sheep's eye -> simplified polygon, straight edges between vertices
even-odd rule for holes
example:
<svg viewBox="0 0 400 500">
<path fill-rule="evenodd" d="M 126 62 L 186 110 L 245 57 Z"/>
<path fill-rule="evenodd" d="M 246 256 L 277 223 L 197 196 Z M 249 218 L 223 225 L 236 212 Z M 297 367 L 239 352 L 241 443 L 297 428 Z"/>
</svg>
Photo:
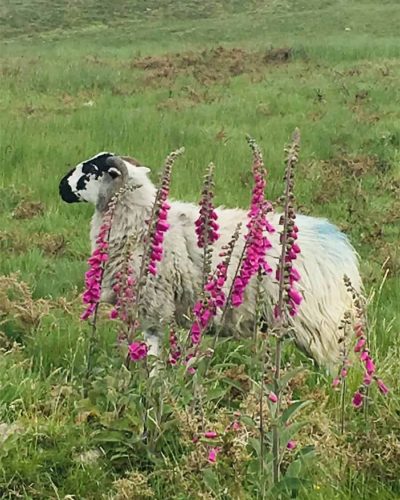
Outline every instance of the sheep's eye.
<svg viewBox="0 0 400 500">
<path fill-rule="evenodd" d="M 107 172 L 108 172 L 112 179 L 114 179 L 120 176 L 121 174 L 121 172 L 117 169 L 113 167 L 112 167 L 110 168 L 109 168 Z"/>
</svg>

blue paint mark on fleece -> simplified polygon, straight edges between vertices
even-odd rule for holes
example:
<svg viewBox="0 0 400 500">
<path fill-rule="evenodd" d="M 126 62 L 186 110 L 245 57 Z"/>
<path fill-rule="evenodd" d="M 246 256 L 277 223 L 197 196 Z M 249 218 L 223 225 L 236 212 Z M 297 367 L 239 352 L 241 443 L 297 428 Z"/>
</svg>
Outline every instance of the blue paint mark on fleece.
<svg viewBox="0 0 400 500">
<path fill-rule="evenodd" d="M 325 219 L 320 219 L 302 215 L 298 215 L 299 226 L 303 225 L 303 226 L 307 227 L 314 233 L 317 240 L 321 245 L 326 253 L 333 261 L 345 263 L 343 262 L 345 261 L 350 264 L 355 262 L 355 252 L 347 236 L 339 230 L 336 226 Z"/>
</svg>

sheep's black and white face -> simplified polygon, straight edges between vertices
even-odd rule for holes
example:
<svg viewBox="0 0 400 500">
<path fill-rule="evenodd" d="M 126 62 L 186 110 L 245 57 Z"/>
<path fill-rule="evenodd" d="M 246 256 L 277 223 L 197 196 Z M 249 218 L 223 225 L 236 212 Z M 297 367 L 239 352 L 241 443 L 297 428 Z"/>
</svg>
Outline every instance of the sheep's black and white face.
<svg viewBox="0 0 400 500">
<path fill-rule="evenodd" d="M 79 164 L 64 176 L 60 183 L 59 188 L 60 195 L 63 200 L 68 203 L 72 203 L 84 201 L 96 204 L 101 183 L 106 175 L 113 179 L 121 174 L 116 168 L 108 166 L 107 160 L 115 155 L 111 153 L 103 152 Z"/>
</svg>

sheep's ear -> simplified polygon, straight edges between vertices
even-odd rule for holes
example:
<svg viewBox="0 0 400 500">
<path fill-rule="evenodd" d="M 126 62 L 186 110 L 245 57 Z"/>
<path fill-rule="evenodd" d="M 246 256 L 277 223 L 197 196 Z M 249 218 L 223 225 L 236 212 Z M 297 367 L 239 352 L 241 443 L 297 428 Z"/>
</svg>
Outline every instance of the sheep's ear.
<svg viewBox="0 0 400 500">
<path fill-rule="evenodd" d="M 142 164 L 140 161 L 130 156 L 120 156 L 121 159 L 127 162 L 136 167 L 141 166 Z"/>
<path fill-rule="evenodd" d="M 135 170 L 140 169 L 142 173 L 147 174 L 151 171 L 148 167 L 146 167 L 138 160 L 130 156 L 120 156 L 121 159 L 135 167 Z"/>
<path fill-rule="evenodd" d="M 143 166 L 139 166 L 137 167 L 136 168 L 136 169 L 142 172 L 147 175 L 148 174 L 149 174 L 151 170 L 150 169 L 150 168 Z"/>
</svg>

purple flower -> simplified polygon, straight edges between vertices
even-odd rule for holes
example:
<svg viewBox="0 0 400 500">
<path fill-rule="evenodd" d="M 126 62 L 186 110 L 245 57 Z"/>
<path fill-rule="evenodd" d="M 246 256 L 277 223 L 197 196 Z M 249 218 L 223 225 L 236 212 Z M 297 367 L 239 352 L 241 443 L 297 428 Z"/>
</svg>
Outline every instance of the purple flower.
<svg viewBox="0 0 400 500">
<path fill-rule="evenodd" d="M 213 448 L 209 451 L 208 460 L 211 463 L 215 463 L 217 458 L 217 454 L 221 451 L 221 448 L 219 447 L 215 447 L 217 448 Z"/>
<path fill-rule="evenodd" d="M 151 237 L 150 254 L 147 268 L 149 273 L 155 276 L 157 273 L 157 263 L 161 262 L 164 253 L 163 250 L 164 234 L 170 227 L 167 221 L 168 212 L 171 206 L 166 202 L 169 190 L 169 186 L 166 188 L 159 190 L 156 203 L 159 208 L 156 210 L 155 219 L 153 226 L 153 233 Z"/>
<path fill-rule="evenodd" d="M 211 200 L 206 200 L 202 199 L 200 203 L 201 206 L 199 218 L 195 222 L 195 232 L 197 236 L 197 241 L 198 247 L 203 248 L 207 241 L 207 244 L 212 244 L 217 241 L 220 236 L 218 232 L 219 226 L 215 221 L 218 217 L 212 204 Z"/>
<path fill-rule="evenodd" d="M 386 395 L 389 391 L 389 389 L 381 379 L 377 379 L 377 383 L 379 391 L 383 394 Z"/>
<path fill-rule="evenodd" d="M 296 305 L 300 305 L 303 299 L 302 295 L 295 289 L 293 288 L 291 288 L 288 293 L 289 296 Z"/>
<path fill-rule="evenodd" d="M 277 403 L 278 399 L 277 395 L 272 391 L 271 391 L 268 396 L 268 399 L 273 403 Z"/>
<path fill-rule="evenodd" d="M 354 346 L 354 351 L 356 352 L 360 352 L 366 343 L 366 339 L 364 337 L 360 337 L 355 347 Z"/>
<path fill-rule="evenodd" d="M 358 409 L 363 405 L 363 400 L 364 396 L 363 395 L 360 391 L 356 391 L 354 395 L 353 396 L 352 403 L 355 408 Z"/>
<path fill-rule="evenodd" d="M 134 287 L 136 283 L 134 276 L 134 271 L 132 267 L 129 263 L 133 257 L 130 254 L 126 261 L 124 268 L 122 272 L 117 272 L 115 276 L 115 282 L 113 286 L 113 290 L 117 297 L 116 303 L 110 314 L 110 319 L 115 319 L 120 318 L 123 322 L 127 321 L 129 311 L 135 302 L 136 299 Z"/>
<path fill-rule="evenodd" d="M 363 384 L 367 386 L 369 386 L 371 384 L 372 380 L 372 375 L 367 372 L 365 372 L 363 380 Z"/>
<path fill-rule="evenodd" d="M 290 440 L 287 444 L 287 449 L 292 450 L 296 448 L 297 446 L 297 442 L 293 440 Z"/>
<path fill-rule="evenodd" d="M 219 237 L 218 228 L 219 230 L 219 225 L 217 224 L 218 216 L 215 210 L 213 203 L 214 192 L 213 188 L 214 186 L 213 181 L 214 165 L 211 163 L 208 167 L 206 172 L 200 204 L 199 216 L 195 223 L 195 232 L 197 236 L 197 244 L 199 248 L 204 248 L 204 247 L 214 243 Z"/>
<path fill-rule="evenodd" d="M 247 233 L 245 237 L 246 243 L 245 253 L 238 274 L 233 283 L 231 303 L 233 307 L 239 307 L 243 302 L 245 290 L 253 276 L 260 272 L 271 273 L 272 270 L 266 259 L 267 250 L 273 246 L 265 235 L 266 232 L 271 233 L 275 231 L 267 219 L 267 213 L 272 210 L 271 204 L 265 199 L 265 191 L 266 185 L 265 174 L 266 174 L 261 155 L 258 151 L 254 151 L 253 174 L 254 185 L 252 193 L 251 205 L 248 214 Z"/>
<path fill-rule="evenodd" d="M 230 429 L 236 432 L 240 430 L 242 426 L 241 425 L 239 421 L 235 420 L 231 425 Z"/>
<path fill-rule="evenodd" d="M 195 321 L 192 326 L 191 329 L 191 338 L 192 342 L 194 345 L 198 345 L 200 343 L 201 339 L 202 330 L 198 322 L 199 321 Z"/>
<path fill-rule="evenodd" d="M 148 347 L 146 343 L 138 341 L 136 341 L 129 345 L 129 355 L 131 360 L 134 361 L 139 361 L 143 359 L 147 356 L 148 351 Z"/>
<path fill-rule="evenodd" d="M 169 362 L 172 365 L 176 365 L 181 356 L 181 350 L 178 344 L 178 340 L 175 332 L 171 327 L 170 331 L 169 340 L 170 347 Z"/>
<path fill-rule="evenodd" d="M 375 371 L 376 370 L 375 365 L 371 357 L 368 356 L 365 361 L 365 368 L 368 374 L 373 374 Z"/>
<path fill-rule="evenodd" d="M 223 290 L 227 277 L 228 268 L 225 261 L 219 263 L 213 276 L 210 276 L 204 288 L 205 297 L 196 303 L 193 309 L 195 320 L 192 325 L 191 330 L 191 336 L 192 344 L 196 345 L 200 344 L 203 332 L 206 330 L 217 313 L 218 308 L 222 309 L 226 302 L 226 297 Z"/>
<path fill-rule="evenodd" d="M 96 246 L 87 262 L 90 266 L 88 270 L 85 274 L 85 292 L 83 293 L 82 300 L 86 307 L 85 311 L 81 315 L 81 320 L 86 320 L 93 315 L 100 300 L 101 294 L 101 285 L 105 263 L 108 259 L 108 237 L 111 226 L 112 214 L 110 209 L 105 215 L 96 240 Z"/>
</svg>

